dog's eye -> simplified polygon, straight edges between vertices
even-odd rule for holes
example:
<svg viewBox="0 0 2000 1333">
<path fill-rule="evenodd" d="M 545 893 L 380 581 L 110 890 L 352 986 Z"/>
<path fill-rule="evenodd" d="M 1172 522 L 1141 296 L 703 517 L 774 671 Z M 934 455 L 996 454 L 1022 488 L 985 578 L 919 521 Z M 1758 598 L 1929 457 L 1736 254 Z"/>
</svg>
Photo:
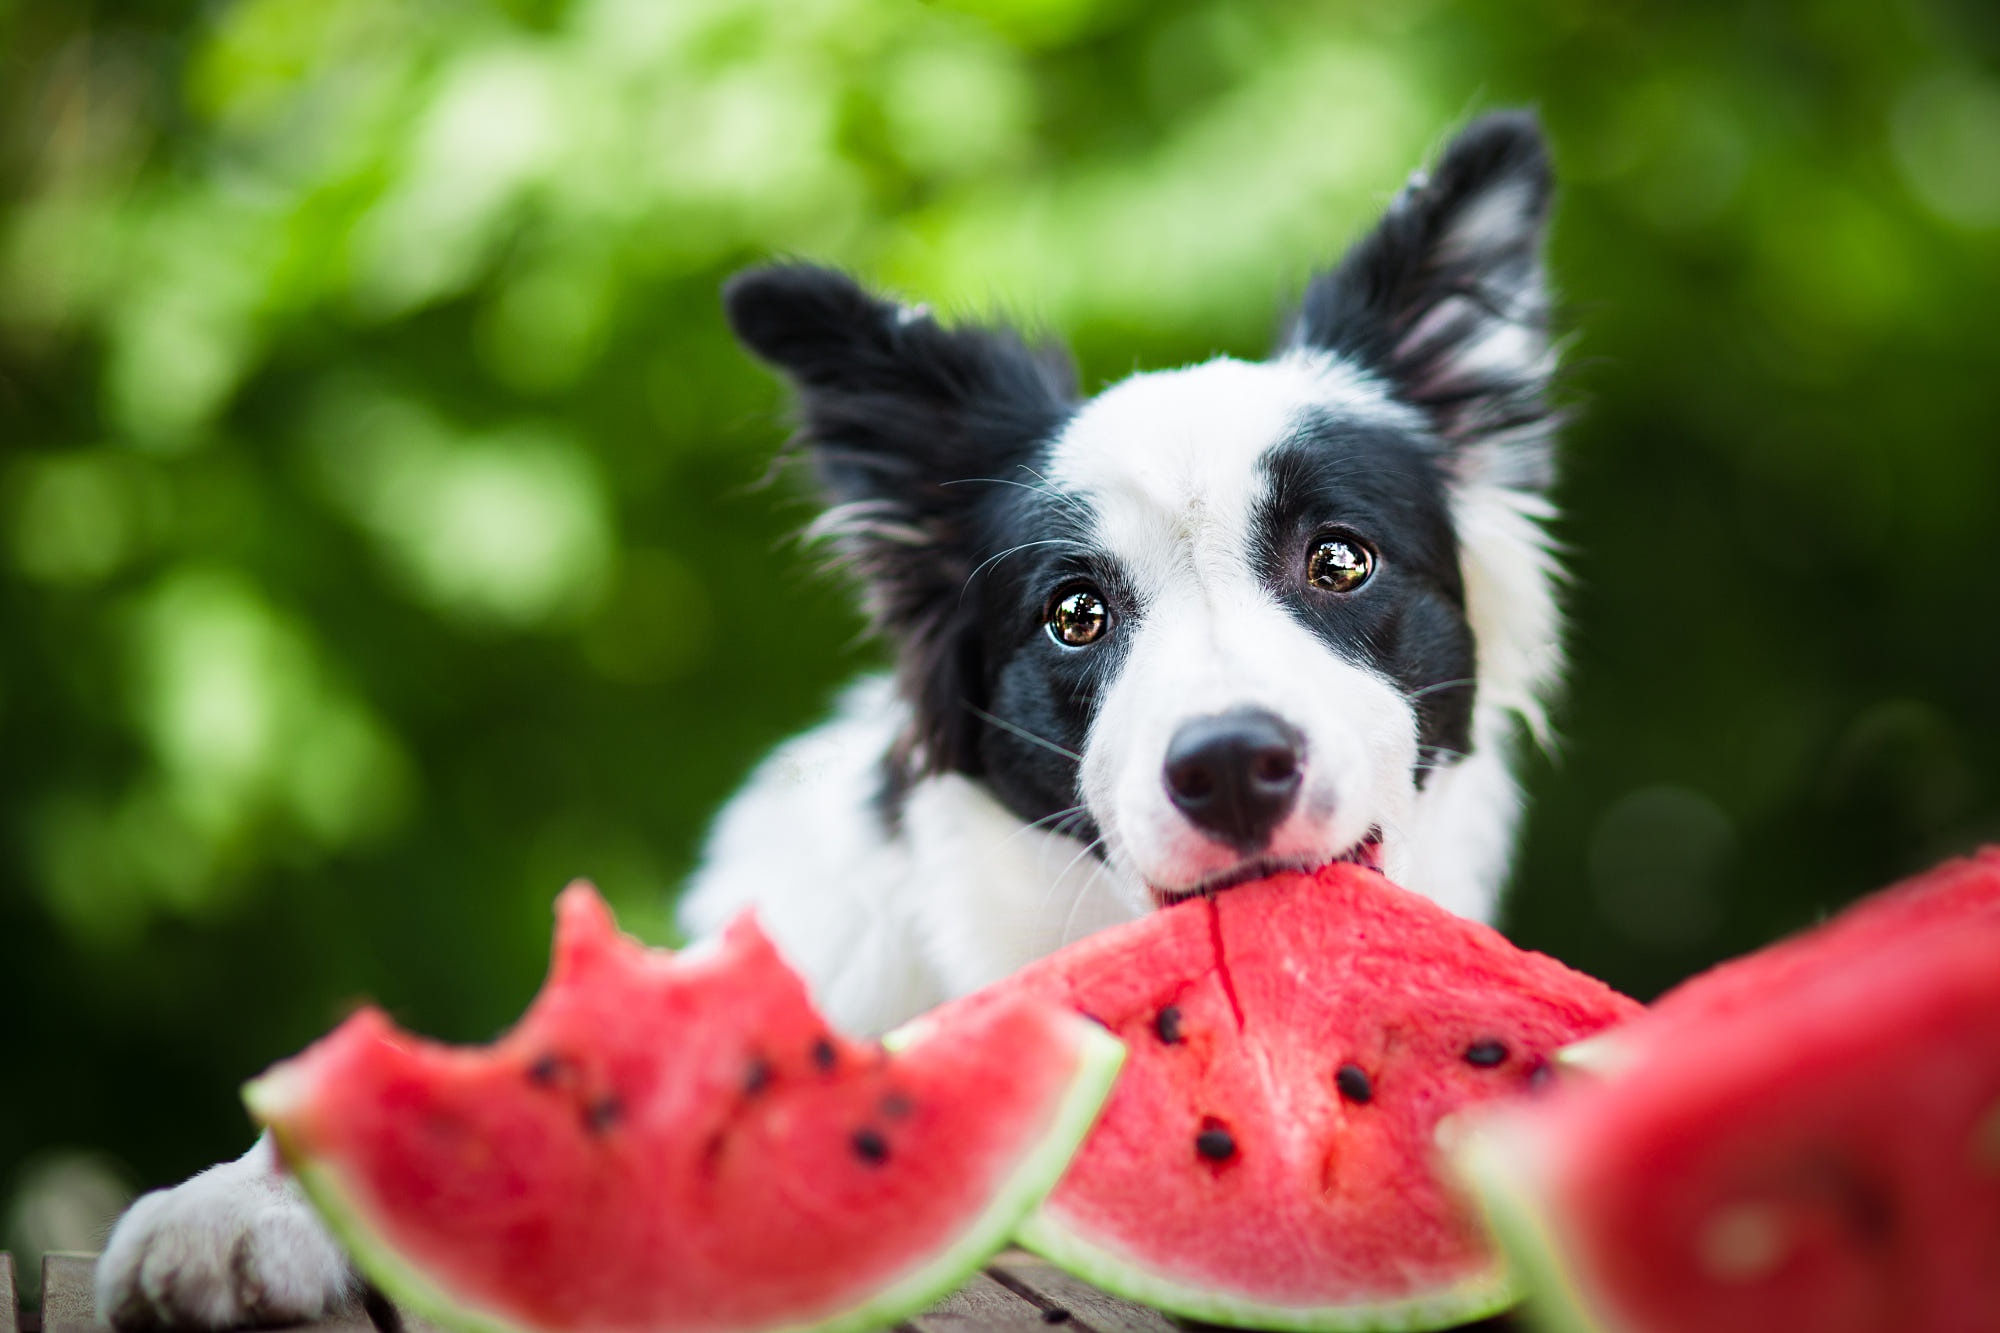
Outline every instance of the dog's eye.
<svg viewBox="0 0 2000 1333">
<path fill-rule="evenodd" d="M 1051 637 L 1064 646 L 1073 647 L 1087 646 L 1102 637 L 1108 625 L 1108 611 L 1098 590 L 1088 584 L 1077 584 L 1060 591 L 1050 605 L 1045 617 L 1045 622 Z"/>
<path fill-rule="evenodd" d="M 1307 562 L 1307 579 L 1316 588 L 1333 593 L 1347 593 L 1356 590 L 1370 577 L 1374 564 L 1374 553 L 1356 538 L 1341 536 L 1323 538 L 1314 547 Z"/>
</svg>

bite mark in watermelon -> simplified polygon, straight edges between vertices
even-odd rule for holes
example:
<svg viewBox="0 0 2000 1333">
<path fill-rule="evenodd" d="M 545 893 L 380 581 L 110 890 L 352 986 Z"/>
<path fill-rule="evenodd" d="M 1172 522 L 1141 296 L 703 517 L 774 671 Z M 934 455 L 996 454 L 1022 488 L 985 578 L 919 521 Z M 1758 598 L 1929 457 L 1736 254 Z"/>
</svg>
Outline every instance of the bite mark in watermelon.
<svg viewBox="0 0 2000 1333">
<path fill-rule="evenodd" d="M 734 1333 L 770 1329 L 857 1329 L 892 1322 L 949 1292 L 994 1251 L 1055 1180 L 1097 1114 L 1123 1056 L 1113 1038 L 1054 1006 L 1015 1002 L 950 1023 L 924 1022 L 884 1045 L 849 1041 L 830 1030 L 753 918 L 742 918 L 711 944 L 675 957 L 620 936 L 595 891 L 578 884 L 560 898 L 552 974 L 519 1025 L 489 1048 L 454 1048 L 403 1035 L 379 1011 L 363 1010 L 322 1041 L 248 1086 L 245 1099 L 361 1268 L 388 1293 L 439 1323 L 489 1333 Z"/>
<path fill-rule="evenodd" d="M 1622 1064 L 1602 1082 L 1578 1082 L 1549 1102 L 1496 1114 L 1471 1127 L 1455 1154 L 1502 1237 L 1531 1279 L 1540 1316 L 1557 1328 L 1635 1333 L 1874 1333 L 1973 1333 L 2000 1328 L 2000 855 L 1990 851 L 1893 888 L 1819 928 L 1700 976 L 1662 998 L 1656 1012 L 1614 1035 Z"/>
<path fill-rule="evenodd" d="M 1432 1167 L 1439 1120 L 1460 1107 L 1537 1088 L 1560 1046 L 1637 1013 L 1640 1006 L 1597 982 L 1390 884 L 1375 871 L 1345 864 L 1240 886 L 1211 899 L 1188 901 L 1083 940 L 1000 985 L 997 994 L 1055 998 L 1100 1021 L 1128 1044 L 1128 1062 L 1101 1121 L 1058 1188 L 1020 1231 L 1023 1242 L 1085 1278 L 1122 1295 L 1211 1322 L 1280 1329 L 1428 1329 L 1478 1317 L 1513 1303 L 1517 1285 L 1481 1236 L 1476 1215 Z"/>
</svg>

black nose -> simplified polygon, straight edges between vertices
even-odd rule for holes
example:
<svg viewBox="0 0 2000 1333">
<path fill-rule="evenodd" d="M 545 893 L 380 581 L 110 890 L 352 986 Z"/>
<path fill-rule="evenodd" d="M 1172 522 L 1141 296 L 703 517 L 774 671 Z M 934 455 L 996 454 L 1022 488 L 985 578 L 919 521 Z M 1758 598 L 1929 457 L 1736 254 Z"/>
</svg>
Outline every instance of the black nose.
<svg viewBox="0 0 2000 1333">
<path fill-rule="evenodd" d="M 1260 849 L 1294 804 L 1301 785 L 1302 735 L 1276 714 L 1261 709 L 1241 709 L 1184 723 L 1173 736 L 1166 755 L 1165 781 L 1172 803 L 1194 824 L 1245 853 Z"/>
</svg>

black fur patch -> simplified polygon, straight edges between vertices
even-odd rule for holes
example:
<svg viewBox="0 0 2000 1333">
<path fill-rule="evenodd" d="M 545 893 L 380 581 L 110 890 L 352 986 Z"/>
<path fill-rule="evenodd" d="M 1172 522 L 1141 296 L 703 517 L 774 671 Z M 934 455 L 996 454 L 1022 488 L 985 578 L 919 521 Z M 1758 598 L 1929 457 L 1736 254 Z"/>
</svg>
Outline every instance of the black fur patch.
<svg viewBox="0 0 2000 1333">
<path fill-rule="evenodd" d="M 968 586 L 965 600 L 975 611 L 987 669 L 985 714 L 979 738 L 980 770 L 988 787 L 1015 814 L 1095 844 L 1096 826 L 1078 806 L 1080 756 L 1101 695 L 1115 677 L 1125 657 L 1130 636 L 1120 628 L 1137 614 L 1136 600 L 1120 567 L 1086 540 L 1092 516 L 1080 499 L 1052 490 L 1036 477 L 1031 486 L 998 488 L 1007 492 L 985 511 L 987 559 Z M 1044 616 L 1055 593 L 1080 580 L 1098 588 L 1109 608 L 1110 626 L 1097 644 L 1068 648 L 1048 633 Z"/>
<path fill-rule="evenodd" d="M 1291 613 L 1334 651 L 1393 680 L 1409 699 L 1418 719 L 1418 780 L 1469 752 L 1476 663 L 1446 485 L 1437 450 L 1426 439 L 1389 427 L 1315 413 L 1261 460 L 1270 480 L 1254 526 L 1260 578 Z M 1357 536 L 1377 553 L 1369 581 L 1348 595 L 1323 592 L 1306 582 L 1309 553 L 1325 535 Z"/>
<path fill-rule="evenodd" d="M 1370 233 L 1352 247 L 1337 267 L 1312 279 L 1285 344 L 1329 352 L 1377 376 L 1395 398 L 1420 412 L 1427 429 L 1409 432 L 1315 415 L 1264 459 L 1272 481 L 1258 530 L 1265 578 L 1299 618 L 1337 650 L 1390 676 L 1411 699 L 1419 720 L 1419 776 L 1470 751 L 1474 686 L 1476 662 L 1450 509 L 1451 486 L 1475 470 L 1484 483 L 1542 489 L 1553 479 L 1548 444 L 1559 417 L 1551 403 L 1548 293 L 1541 259 L 1553 187 L 1546 146 L 1533 113 L 1515 111 L 1483 116 L 1455 137 L 1431 171 L 1414 176 Z M 1319 595 L 1302 580 L 1307 544 L 1325 526 L 1344 526 L 1369 542 L 1382 556 L 1370 583 L 1346 599 Z"/>
<path fill-rule="evenodd" d="M 806 265 L 779 265 L 739 274 L 725 286 L 724 301 L 731 328 L 749 349 L 787 374 L 796 389 L 801 422 L 797 440 L 830 503 L 827 531 L 862 578 L 875 625 L 896 646 L 901 689 L 916 711 L 913 732 L 899 749 L 883 792 L 891 813 L 912 775 L 943 771 L 980 772 L 991 667 L 978 626 L 980 604 L 966 584 L 990 551 L 991 509 L 1005 505 L 1009 487 L 1033 483 L 1028 470 L 1074 408 L 1074 376 L 1062 352 L 1030 345 L 1010 330 L 972 326 L 946 328 L 926 313 L 874 297 L 843 273 Z"/>
</svg>

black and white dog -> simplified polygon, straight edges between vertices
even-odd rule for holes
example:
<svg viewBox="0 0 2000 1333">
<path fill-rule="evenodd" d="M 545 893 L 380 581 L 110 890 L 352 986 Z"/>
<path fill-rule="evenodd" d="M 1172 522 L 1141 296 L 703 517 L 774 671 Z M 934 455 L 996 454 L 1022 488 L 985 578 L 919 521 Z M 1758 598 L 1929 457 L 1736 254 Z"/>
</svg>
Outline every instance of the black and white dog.
<svg viewBox="0 0 2000 1333">
<path fill-rule="evenodd" d="M 824 269 L 787 265 L 739 275 L 725 297 L 735 333 L 794 384 L 803 421 L 799 441 L 830 501 L 816 527 L 857 571 L 898 668 L 853 687 L 833 720 L 782 747 L 723 812 L 682 910 L 692 932 L 706 934 L 751 903 L 837 1023 L 873 1031 L 991 981 L 1091 930 L 1270 871 L 1356 858 L 1467 916 L 1489 917 L 1508 864 L 1519 800 L 1509 758 L 1520 722 L 1537 732 L 1560 665 L 1555 561 L 1546 535 L 1554 362 L 1541 249 L 1552 184 L 1536 122 L 1510 112 L 1467 127 L 1335 268 L 1314 278 L 1275 356 L 1137 375 L 1080 400 L 1064 358 L 1000 328 L 949 325 Z M 98 1274 L 99 1309 L 121 1326 L 214 1327 L 315 1316 L 353 1293 L 349 1268 L 261 1143 L 247 1157 L 140 1200 L 115 1230 Z"/>
</svg>

